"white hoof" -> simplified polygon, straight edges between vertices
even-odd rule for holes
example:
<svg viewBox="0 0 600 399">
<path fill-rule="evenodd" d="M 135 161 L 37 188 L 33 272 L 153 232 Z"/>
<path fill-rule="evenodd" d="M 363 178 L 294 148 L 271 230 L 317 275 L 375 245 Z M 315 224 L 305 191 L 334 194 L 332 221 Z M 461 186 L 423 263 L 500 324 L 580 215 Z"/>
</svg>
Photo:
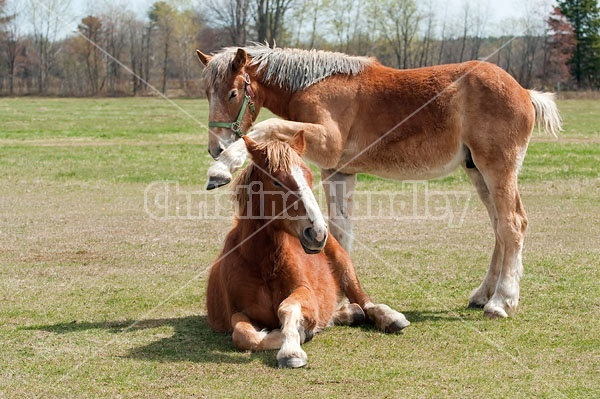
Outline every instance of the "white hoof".
<svg viewBox="0 0 600 399">
<path fill-rule="evenodd" d="M 489 318 L 491 319 L 500 318 L 506 318 L 508 317 L 508 313 L 502 307 L 488 304 L 487 303 L 484 307 L 484 315 Z"/>
<path fill-rule="evenodd" d="M 364 310 L 369 318 L 378 328 L 387 333 L 395 333 L 399 332 L 411 324 L 410 323 L 403 314 L 392 309 L 388 306 L 384 304 L 376 304 L 378 305 L 365 306 Z"/>
<path fill-rule="evenodd" d="M 285 344 L 279 351 L 277 355 L 278 367 L 281 368 L 296 368 L 305 366 L 307 363 L 307 355 L 299 346 L 295 349 L 288 347 L 287 348 Z"/>
<path fill-rule="evenodd" d="M 484 313 L 487 317 L 492 318 L 507 318 L 515 313 L 518 305 L 518 296 L 515 298 L 505 296 L 497 294 L 494 294 L 490 301 L 484 306 Z"/>
</svg>

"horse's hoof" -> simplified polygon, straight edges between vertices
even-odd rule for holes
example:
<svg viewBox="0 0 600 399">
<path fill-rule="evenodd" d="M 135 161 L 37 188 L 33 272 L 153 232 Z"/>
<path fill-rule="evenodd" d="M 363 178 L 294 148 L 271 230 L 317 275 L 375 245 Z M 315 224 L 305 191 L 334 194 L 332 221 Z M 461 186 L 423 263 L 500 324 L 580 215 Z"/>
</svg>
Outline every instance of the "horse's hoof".
<svg viewBox="0 0 600 399">
<path fill-rule="evenodd" d="M 484 309 L 484 314 L 487 318 L 492 319 L 503 318 L 507 318 L 508 316 L 507 312 L 503 309 L 499 307 L 495 306 L 489 306 Z"/>
<path fill-rule="evenodd" d="M 208 190 L 212 190 L 225 185 L 229 183 L 232 180 L 227 178 L 217 177 L 211 176 L 207 184 L 206 189 Z"/>
<path fill-rule="evenodd" d="M 477 303 L 479 302 L 474 302 L 470 301 L 468 305 L 468 308 L 473 309 L 480 309 L 484 307 L 485 305 L 486 304 Z"/>
<path fill-rule="evenodd" d="M 284 358 L 278 359 L 278 367 L 281 368 L 299 368 L 305 366 L 308 362 L 304 359 L 303 359 L 296 357 L 287 357 L 289 358 Z"/>
<path fill-rule="evenodd" d="M 410 323 L 408 320 L 404 319 L 405 320 L 397 320 L 386 326 L 384 331 L 391 334 L 400 332 L 402 330 L 410 325 Z"/>
</svg>

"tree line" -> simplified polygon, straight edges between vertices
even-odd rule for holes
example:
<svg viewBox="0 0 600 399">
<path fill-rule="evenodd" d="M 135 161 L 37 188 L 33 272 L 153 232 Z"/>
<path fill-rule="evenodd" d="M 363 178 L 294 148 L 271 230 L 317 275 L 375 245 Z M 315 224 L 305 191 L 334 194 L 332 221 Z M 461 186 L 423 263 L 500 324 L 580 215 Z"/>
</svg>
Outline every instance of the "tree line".
<svg viewBox="0 0 600 399">
<path fill-rule="evenodd" d="M 162 94 L 173 96 L 197 96 L 203 94 L 201 71 L 194 54 L 196 47 L 208 53 L 226 46 L 241 46 L 253 42 L 268 43 L 272 45 L 322 49 L 377 57 L 383 64 L 399 68 L 410 68 L 480 59 L 495 63 L 509 72 L 525 87 L 556 90 L 557 86 L 570 90 L 600 88 L 600 11 L 597 0 L 562 0 L 553 8 L 529 8 L 521 19 L 500 21 L 492 32 L 489 11 L 484 1 L 464 1 L 459 9 L 448 9 L 446 1 L 426 0 L 365 0 L 358 2 L 335 0 L 206 0 L 197 4 L 180 0 L 156 1 L 142 15 L 120 4 L 104 5 L 79 18 L 76 29 L 66 35 L 62 33 L 70 7 L 69 0 L 0 0 L 0 95 L 112 96 Z"/>
</svg>

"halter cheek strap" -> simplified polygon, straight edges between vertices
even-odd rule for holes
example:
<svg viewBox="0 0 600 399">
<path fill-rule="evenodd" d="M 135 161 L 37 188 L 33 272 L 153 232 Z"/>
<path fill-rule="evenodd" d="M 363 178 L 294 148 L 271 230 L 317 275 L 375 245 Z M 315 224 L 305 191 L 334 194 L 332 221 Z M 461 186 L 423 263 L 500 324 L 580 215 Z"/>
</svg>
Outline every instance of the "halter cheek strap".
<svg viewBox="0 0 600 399">
<path fill-rule="evenodd" d="M 247 107 L 249 107 L 252 115 L 255 115 L 255 105 L 253 99 L 255 96 L 254 92 L 251 86 L 250 76 L 246 73 L 244 75 L 244 81 L 245 85 L 244 92 L 244 98 L 239 112 L 235 121 L 233 122 L 223 122 L 209 121 L 209 127 L 215 127 L 226 128 L 230 129 L 240 138 L 246 133 L 241 130 L 241 123 Z"/>
</svg>

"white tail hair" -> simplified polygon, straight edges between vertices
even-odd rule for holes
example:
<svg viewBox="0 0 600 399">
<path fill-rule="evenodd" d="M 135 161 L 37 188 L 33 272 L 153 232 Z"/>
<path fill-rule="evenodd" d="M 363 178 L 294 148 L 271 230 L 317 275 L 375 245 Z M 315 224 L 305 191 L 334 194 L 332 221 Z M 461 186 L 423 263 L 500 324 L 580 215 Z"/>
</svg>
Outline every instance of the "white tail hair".
<svg viewBox="0 0 600 399">
<path fill-rule="evenodd" d="M 541 92 L 533 90 L 529 90 L 531 100 L 535 110 L 535 120 L 538 127 L 545 133 L 557 137 L 558 132 L 562 130 L 562 121 L 555 100 L 555 93 Z"/>
</svg>

